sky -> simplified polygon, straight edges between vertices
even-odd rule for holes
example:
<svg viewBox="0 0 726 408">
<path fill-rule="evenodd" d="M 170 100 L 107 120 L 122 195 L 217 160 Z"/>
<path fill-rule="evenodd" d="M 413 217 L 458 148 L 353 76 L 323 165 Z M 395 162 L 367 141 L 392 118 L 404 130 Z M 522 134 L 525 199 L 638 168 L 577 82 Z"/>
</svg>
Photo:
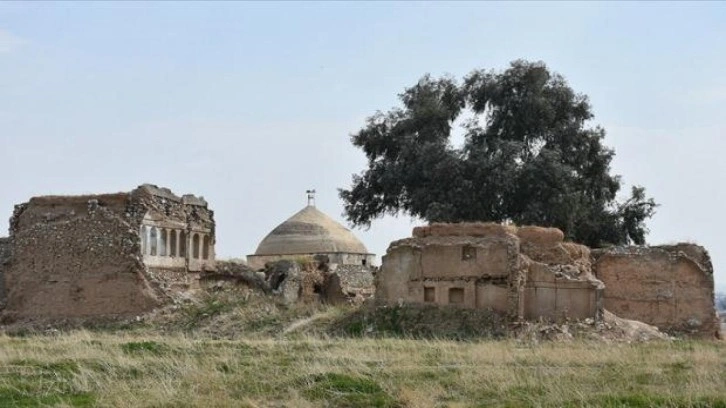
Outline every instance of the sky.
<svg viewBox="0 0 726 408">
<path fill-rule="evenodd" d="M 397 95 L 425 74 L 461 77 L 475 69 L 504 69 L 515 59 L 540 60 L 565 77 L 573 89 L 590 97 L 595 117 L 591 124 L 606 128 L 606 144 L 616 150 L 612 171 L 623 176 L 625 193 L 631 184 L 643 185 L 661 206 L 649 223 L 651 245 L 687 241 L 703 244 L 712 255 L 717 289 L 726 290 L 726 221 L 723 211 L 726 200 L 726 114 L 726 3 L 587 2 L 535 3 L 371 2 L 192 3 L 0 2 L 0 214 L 9 219 L 14 205 L 37 195 L 80 194 L 128 191 L 145 182 L 168 187 L 178 194 L 191 193 L 204 196 L 215 212 L 218 257 L 239 258 L 252 253 L 266 233 L 306 205 L 305 189 L 317 189 L 317 207 L 344 224 L 343 206 L 336 189 L 351 186 L 351 175 L 365 170 L 365 155 L 350 144 L 350 135 L 360 129 L 369 115 L 398 106 Z M 391 241 L 408 236 L 418 222 L 404 215 L 376 220 L 369 229 L 352 229 L 371 251 L 381 256 Z M 0 236 L 7 228 L 7 221 L 0 221 Z"/>
</svg>

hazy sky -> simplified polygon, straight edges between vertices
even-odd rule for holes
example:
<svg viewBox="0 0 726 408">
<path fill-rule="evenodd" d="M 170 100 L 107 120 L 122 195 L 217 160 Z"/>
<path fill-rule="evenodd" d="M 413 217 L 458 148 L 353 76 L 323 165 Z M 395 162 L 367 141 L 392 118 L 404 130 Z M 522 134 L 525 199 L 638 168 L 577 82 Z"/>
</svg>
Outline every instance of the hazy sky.
<svg viewBox="0 0 726 408">
<path fill-rule="evenodd" d="M 617 150 L 613 168 L 627 184 L 641 184 L 662 205 L 650 223 L 650 243 L 699 242 L 712 253 L 718 287 L 726 290 L 726 221 L 724 217 L 726 161 L 726 3 L 373 3 L 2 3 L 0 9 L 0 215 L 10 217 L 14 205 L 36 195 L 127 191 L 145 182 L 170 187 L 174 192 L 202 194 L 216 212 L 218 253 L 221 257 L 241 257 L 253 252 L 266 233 L 305 205 L 305 189 L 317 188 L 319 209 L 342 221 L 342 204 L 335 189 L 349 185 L 352 174 L 365 169 L 364 155 L 350 144 L 349 135 L 359 129 L 367 116 L 398 104 L 397 94 L 425 74 L 462 76 L 476 68 L 504 68 L 514 59 L 542 60 L 565 77 L 576 91 L 589 95 L 597 123 L 608 131 L 607 144 Z M 415 223 L 404 217 L 377 220 L 369 231 L 354 230 L 370 250 L 381 256 L 391 240 L 408 236 Z"/>
</svg>

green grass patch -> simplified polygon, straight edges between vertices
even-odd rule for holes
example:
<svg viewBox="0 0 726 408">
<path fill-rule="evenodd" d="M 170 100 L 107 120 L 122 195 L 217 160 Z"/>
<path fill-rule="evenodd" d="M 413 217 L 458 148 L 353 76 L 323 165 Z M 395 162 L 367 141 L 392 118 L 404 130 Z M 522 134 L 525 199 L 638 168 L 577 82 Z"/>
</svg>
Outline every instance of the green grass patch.
<svg viewBox="0 0 726 408">
<path fill-rule="evenodd" d="M 322 402 L 324 406 L 337 407 L 376 407 L 381 408 L 402 406 L 394 398 L 384 391 L 378 383 L 369 378 L 335 373 L 327 373 L 307 377 L 304 381 L 310 384 L 303 394 L 310 400 Z"/>
<path fill-rule="evenodd" d="M 141 341 L 139 342 L 128 342 L 120 345 L 122 351 L 127 354 L 132 355 L 140 355 L 144 354 L 148 355 L 161 356 L 171 353 L 171 349 L 168 345 L 154 341 Z"/>
</svg>

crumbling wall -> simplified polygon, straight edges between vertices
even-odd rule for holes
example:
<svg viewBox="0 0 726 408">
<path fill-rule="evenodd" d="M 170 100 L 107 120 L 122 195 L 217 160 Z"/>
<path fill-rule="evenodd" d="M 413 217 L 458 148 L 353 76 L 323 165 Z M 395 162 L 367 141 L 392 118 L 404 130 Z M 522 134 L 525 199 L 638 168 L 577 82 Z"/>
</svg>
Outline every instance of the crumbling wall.
<svg viewBox="0 0 726 408">
<path fill-rule="evenodd" d="M 127 194 L 67 197 L 40 197 L 31 199 L 28 203 L 17 206 L 11 221 L 12 256 L 6 265 L 5 274 L 7 297 L 5 316 L 12 318 L 41 317 L 48 318 L 134 315 L 148 310 L 159 304 L 159 297 L 145 277 L 144 268 L 139 256 L 139 238 L 136 228 L 125 215 Z"/>
<path fill-rule="evenodd" d="M 560 229 L 525 226 L 517 229 L 517 235 L 520 241 L 521 263 L 527 271 L 526 284 L 524 288 L 524 318 L 530 320 L 543 316 L 554 317 L 558 319 L 568 319 L 602 318 L 604 285 L 592 274 L 589 247 L 564 241 L 564 235 Z"/>
<path fill-rule="evenodd" d="M 1 311 L 4 307 L 6 299 L 5 285 L 4 272 L 4 268 L 5 264 L 9 261 L 10 255 L 10 242 L 9 238 L 0 238 L 0 309 Z"/>
<path fill-rule="evenodd" d="M 348 297 L 355 298 L 353 297 L 367 298 L 373 295 L 374 291 L 374 273 L 377 268 L 363 265 L 339 264 L 331 264 L 329 266 L 329 272 L 335 275 L 342 292 Z"/>
<path fill-rule="evenodd" d="M 619 247 L 593 251 L 594 269 L 596 276 L 607 285 L 604 296 L 605 308 L 619 316 L 644 322 L 655 326 L 662 330 L 708 338 L 718 335 L 719 327 L 714 304 L 714 291 L 713 270 L 709 255 L 703 247 L 691 244 L 680 244 L 668 246 L 640 247 Z"/>
<path fill-rule="evenodd" d="M 508 315 L 513 319 L 535 319 L 541 317 L 551 319 L 599 317 L 602 313 L 602 304 L 599 300 L 602 292 L 602 283 L 596 280 L 590 270 L 589 253 L 585 247 L 563 242 L 563 232 L 552 228 L 518 227 L 489 223 L 464 223 L 460 224 L 434 224 L 413 229 L 413 237 L 393 242 L 389 247 L 375 280 L 377 301 L 385 304 L 412 303 L 447 305 L 458 305 L 469 308 L 484 308 Z"/>
<path fill-rule="evenodd" d="M 136 315 L 150 310 L 177 292 L 197 287 L 199 270 L 214 270 L 214 225 L 213 214 L 203 199 L 189 195 L 179 198 L 166 189 L 146 184 L 128 193 L 76 196 L 54 196 L 34 197 L 29 202 L 17 205 L 10 221 L 10 239 L 12 256 L 6 261 L 3 271 L 7 296 L 5 318 L 76 318 Z M 146 256 L 144 245 L 149 237 L 144 234 L 147 223 L 177 227 L 189 232 L 197 231 L 208 235 L 209 255 L 201 259 L 169 251 L 154 257 L 159 263 Z M 193 234 L 187 233 L 191 243 Z"/>
<path fill-rule="evenodd" d="M 134 201 L 143 208 L 142 217 L 138 222 L 143 226 L 140 232 L 142 239 L 142 251 L 145 264 L 154 270 L 166 280 L 172 280 L 181 273 L 211 271 L 215 269 L 215 229 L 214 214 L 204 199 L 188 194 L 181 197 L 175 195 L 168 189 L 146 184 L 131 192 Z M 156 245 L 152 248 L 151 240 L 154 240 Z M 152 228 L 156 234 L 156 238 L 152 236 Z M 163 233 L 165 240 L 161 239 Z"/>
</svg>

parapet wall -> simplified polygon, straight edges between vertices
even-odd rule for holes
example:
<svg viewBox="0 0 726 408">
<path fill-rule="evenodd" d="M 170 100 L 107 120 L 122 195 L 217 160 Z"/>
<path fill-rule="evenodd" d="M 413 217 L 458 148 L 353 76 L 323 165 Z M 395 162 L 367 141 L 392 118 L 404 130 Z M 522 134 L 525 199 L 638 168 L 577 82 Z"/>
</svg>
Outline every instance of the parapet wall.
<svg viewBox="0 0 726 408">
<path fill-rule="evenodd" d="M 715 311 L 713 271 L 709 255 L 703 247 L 692 244 L 680 244 L 668 246 L 640 247 L 620 247 L 593 251 L 594 270 L 598 278 L 606 284 L 604 300 L 607 309 L 619 316 L 648 323 L 668 332 L 687 334 L 698 337 L 711 338 L 719 335 L 719 322 Z"/>
<path fill-rule="evenodd" d="M 557 229 L 533 227 L 518 227 L 487 223 L 464 223 L 460 224 L 434 224 L 413 229 L 413 237 L 393 242 L 388 250 L 376 279 L 376 299 L 380 302 L 390 304 L 402 302 L 447 305 L 451 304 L 469 308 L 486 308 L 509 315 L 513 319 L 573 319 L 596 318 L 602 315 L 602 284 L 591 273 L 588 248 L 576 244 L 563 242 L 563 233 Z"/>
</svg>

